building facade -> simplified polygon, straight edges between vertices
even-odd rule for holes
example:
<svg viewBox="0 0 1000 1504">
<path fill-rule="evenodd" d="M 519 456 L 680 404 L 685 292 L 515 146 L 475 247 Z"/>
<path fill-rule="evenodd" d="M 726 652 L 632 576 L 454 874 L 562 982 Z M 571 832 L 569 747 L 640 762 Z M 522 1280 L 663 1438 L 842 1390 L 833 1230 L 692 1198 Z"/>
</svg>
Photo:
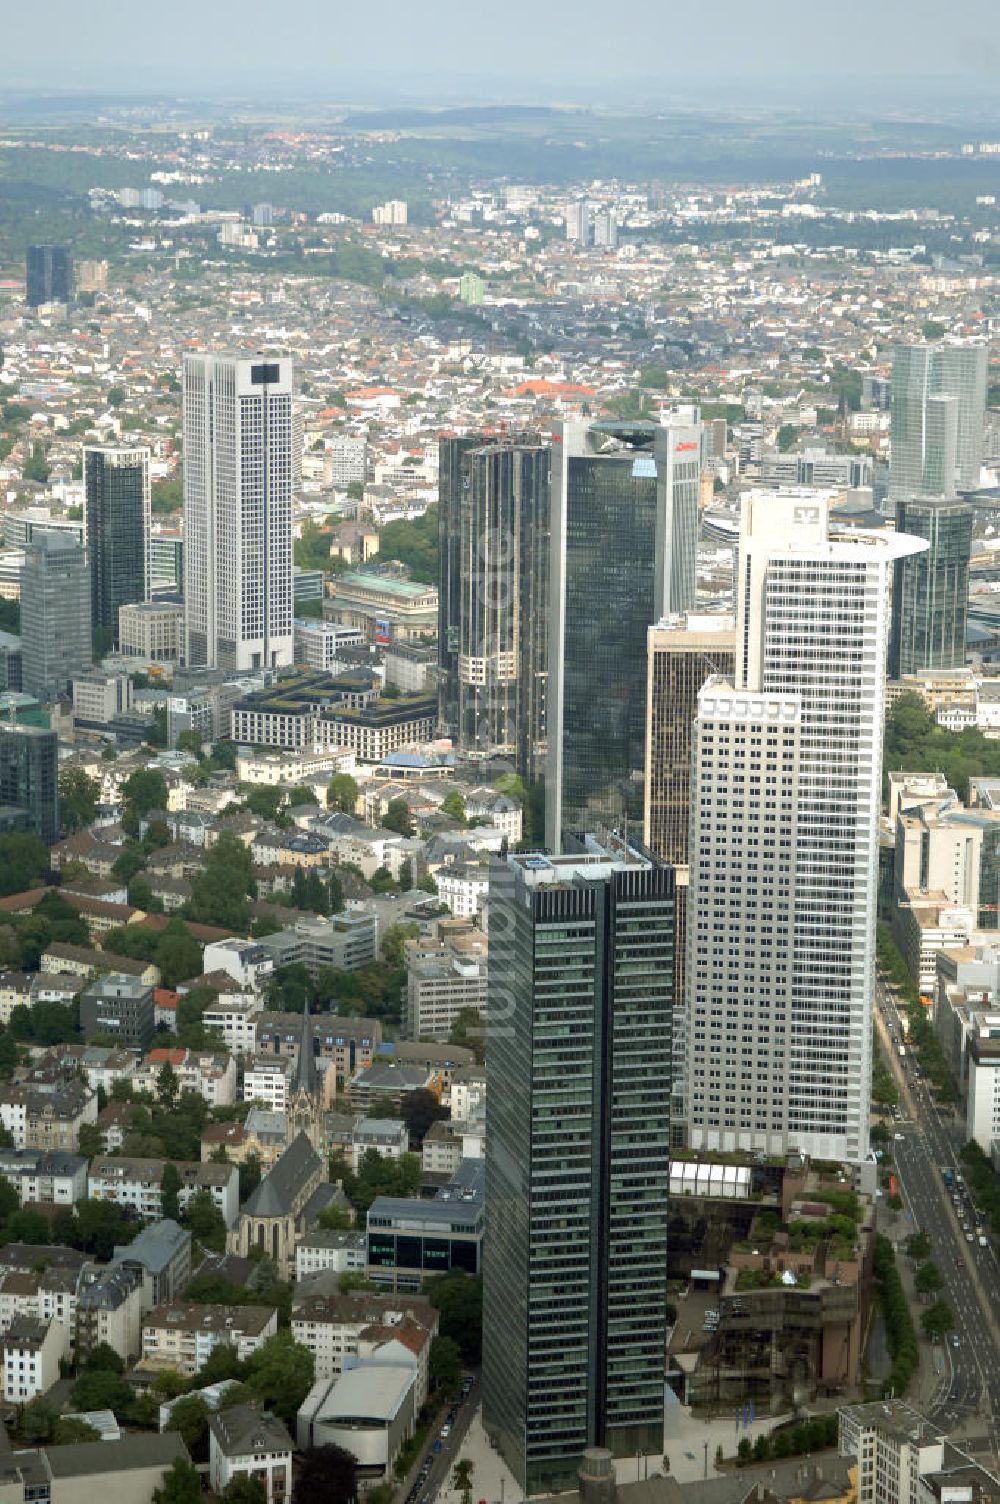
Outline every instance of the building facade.
<svg viewBox="0 0 1000 1504">
<path fill-rule="evenodd" d="M 109 634 L 109 644 L 118 640 L 120 608 L 147 600 L 150 590 L 150 529 L 151 517 L 149 451 L 146 447 L 84 447 L 85 510 L 91 582 L 91 624 Z"/>
<path fill-rule="evenodd" d="M 985 342 L 972 340 L 959 343 L 898 345 L 894 348 L 891 393 L 891 456 L 888 499 L 893 504 L 919 494 L 948 496 L 977 488 L 983 456 L 987 384 L 988 350 Z"/>
<path fill-rule="evenodd" d="M 686 1008 L 690 1145 L 700 1149 L 744 1149 L 782 1154 L 794 1149 L 825 1159 L 859 1161 L 867 1155 L 871 1068 L 871 1029 L 889 571 L 897 559 L 926 545 L 898 534 L 837 537 L 830 529 L 828 492 L 756 492 L 744 498 L 740 536 L 735 680 L 711 679 L 700 693 L 694 737 Z"/>
<path fill-rule="evenodd" d="M 292 508 L 292 361 L 232 355 L 194 355 L 185 357 L 183 377 L 186 658 L 188 665 L 244 670 L 287 666 L 293 662 Z"/>
<path fill-rule="evenodd" d="M 621 1455 L 662 1450 L 666 1248 L 665 1202 L 669 1178 L 670 1015 L 672 1007 L 673 873 L 631 847 L 613 856 L 589 837 L 586 851 L 561 857 L 513 856 L 495 863 L 491 881 L 489 1038 L 486 1105 L 487 1132 L 483 1400 L 484 1426 L 526 1493 L 544 1491 L 573 1476 L 584 1448 L 600 1444 Z"/>
<path fill-rule="evenodd" d="M 701 426 L 695 415 L 667 426 L 641 423 L 565 424 L 552 465 L 550 625 L 547 727 L 546 846 L 558 852 L 564 830 L 589 830 L 643 820 L 647 628 L 665 615 L 686 610 L 694 601 L 698 520 Z"/>
<path fill-rule="evenodd" d="M 69 304 L 73 297 L 73 264 L 71 252 L 67 247 L 53 244 L 28 245 L 26 259 L 26 302 L 28 307 L 36 308 L 54 302 Z"/>
<path fill-rule="evenodd" d="M 23 811 L 26 827 L 50 847 L 59 839 L 60 829 L 58 783 L 58 740 L 56 732 L 29 725 L 16 724 L 0 726 L 0 805 L 4 812 Z"/>
<path fill-rule="evenodd" d="M 966 658 L 966 634 L 973 514 L 972 508 L 960 499 L 916 496 L 896 502 L 896 531 L 927 539 L 927 550 L 897 560 L 894 572 L 891 637 L 889 655 L 889 677 L 896 680 L 905 674 L 964 666 Z"/>
<path fill-rule="evenodd" d="M 69 682 L 89 667 L 92 658 L 90 574 L 85 551 L 71 534 L 51 532 L 36 532 L 27 546 L 21 580 L 22 687 L 40 699 L 50 699 L 67 692 Z"/>
</svg>

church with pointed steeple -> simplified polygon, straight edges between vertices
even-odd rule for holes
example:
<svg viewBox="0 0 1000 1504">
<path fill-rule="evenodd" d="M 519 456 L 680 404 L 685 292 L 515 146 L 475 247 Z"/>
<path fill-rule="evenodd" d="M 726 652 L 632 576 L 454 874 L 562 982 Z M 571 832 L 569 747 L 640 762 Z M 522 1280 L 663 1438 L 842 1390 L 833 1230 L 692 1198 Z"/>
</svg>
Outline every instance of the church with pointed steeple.
<svg viewBox="0 0 1000 1504">
<path fill-rule="evenodd" d="M 314 1149 L 321 1153 L 323 1149 L 323 1126 L 324 1106 L 322 1085 L 317 1067 L 311 1014 L 306 996 L 294 1079 L 290 1087 L 287 1111 L 287 1143 L 292 1144 L 299 1134 L 305 1134 Z"/>
</svg>

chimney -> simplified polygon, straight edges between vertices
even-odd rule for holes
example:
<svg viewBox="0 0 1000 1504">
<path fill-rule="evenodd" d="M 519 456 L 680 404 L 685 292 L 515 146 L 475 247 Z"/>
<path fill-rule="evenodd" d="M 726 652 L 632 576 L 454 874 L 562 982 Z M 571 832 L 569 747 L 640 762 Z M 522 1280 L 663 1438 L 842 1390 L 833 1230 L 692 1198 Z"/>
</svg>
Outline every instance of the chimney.
<svg viewBox="0 0 1000 1504">
<path fill-rule="evenodd" d="M 612 1453 L 605 1448 L 592 1447 L 585 1450 L 578 1474 L 580 1495 L 582 1504 L 614 1504 L 616 1496 L 616 1483 Z"/>
</svg>

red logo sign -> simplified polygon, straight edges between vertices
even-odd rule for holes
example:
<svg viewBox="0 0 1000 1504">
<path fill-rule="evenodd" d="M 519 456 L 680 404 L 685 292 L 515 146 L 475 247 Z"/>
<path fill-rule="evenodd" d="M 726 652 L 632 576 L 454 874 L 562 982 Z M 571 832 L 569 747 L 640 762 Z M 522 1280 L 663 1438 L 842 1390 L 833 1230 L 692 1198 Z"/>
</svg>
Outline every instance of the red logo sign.
<svg viewBox="0 0 1000 1504">
<path fill-rule="evenodd" d="M 696 450 L 699 447 L 696 441 L 679 442 L 675 447 L 675 452 L 680 452 Z"/>
</svg>

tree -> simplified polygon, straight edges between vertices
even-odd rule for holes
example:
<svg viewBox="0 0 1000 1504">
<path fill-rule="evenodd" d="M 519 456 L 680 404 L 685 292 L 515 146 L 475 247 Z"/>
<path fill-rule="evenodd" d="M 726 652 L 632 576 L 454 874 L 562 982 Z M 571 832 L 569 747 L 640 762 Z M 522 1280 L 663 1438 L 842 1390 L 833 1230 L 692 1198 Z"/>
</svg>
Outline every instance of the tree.
<svg viewBox="0 0 1000 1504">
<path fill-rule="evenodd" d="M 413 864 L 410 858 L 406 858 L 401 864 L 399 873 L 398 884 L 401 892 L 405 894 L 410 892 L 413 887 Z"/>
<path fill-rule="evenodd" d="M 461 1492 L 463 1504 L 471 1504 L 472 1486 L 472 1481 L 474 1470 L 474 1463 L 469 1458 L 462 1458 L 454 1465 L 452 1482 L 453 1488 Z"/>
<path fill-rule="evenodd" d="M 169 1058 L 161 1068 L 157 1075 L 157 1098 L 162 1105 L 169 1108 L 173 1105 L 178 1093 L 178 1079 Z M 175 1216 L 175 1213 L 165 1213 L 165 1215 Z"/>
<path fill-rule="evenodd" d="M 335 1202 L 330 1202 L 319 1214 L 316 1225 L 323 1230 L 350 1230 L 354 1225 L 352 1216 L 349 1210 Z"/>
<path fill-rule="evenodd" d="M 33 1442 L 44 1442 L 52 1436 L 57 1417 L 57 1413 L 53 1406 L 41 1396 L 27 1403 L 21 1418 L 21 1430 L 26 1440 Z"/>
<path fill-rule="evenodd" d="M 261 1404 L 275 1413 L 289 1425 L 294 1424 L 296 1415 L 314 1380 L 314 1355 L 305 1347 L 295 1342 L 287 1328 L 270 1338 L 249 1357 L 247 1364 L 246 1381 Z"/>
<path fill-rule="evenodd" d="M 208 1461 L 208 1425 L 210 1410 L 204 1398 L 197 1394 L 188 1394 L 176 1400 L 171 1410 L 167 1429 L 178 1432 L 195 1462 Z"/>
<path fill-rule="evenodd" d="M 778 429 L 777 440 L 779 451 L 783 453 L 788 452 L 794 445 L 799 435 L 800 430 L 797 424 L 785 424 Z"/>
<path fill-rule="evenodd" d="M 411 1146 L 416 1148 L 421 1145 L 427 1132 L 434 1122 L 444 1119 L 450 1115 L 448 1109 L 444 1108 L 433 1092 L 425 1089 L 417 1089 L 403 1094 L 400 1107 L 400 1114 L 408 1129 Z"/>
<path fill-rule="evenodd" d="M 197 1384 L 202 1387 L 230 1379 L 243 1379 L 247 1365 L 239 1359 L 236 1347 L 229 1343 L 220 1343 L 214 1347 L 197 1375 Z M 184 1298 L 193 1299 L 191 1291 L 193 1287 L 189 1287 Z"/>
<path fill-rule="evenodd" d="M 172 1220 L 176 1222 L 180 1220 L 179 1193 L 182 1186 L 182 1181 L 178 1170 L 172 1162 L 167 1162 L 164 1166 L 161 1181 L 161 1213 L 163 1218 Z"/>
<path fill-rule="evenodd" d="M 945 1300 L 939 1299 L 924 1312 L 921 1318 L 921 1326 L 928 1336 L 942 1336 L 954 1327 L 954 1313 L 951 1307 Z"/>
<path fill-rule="evenodd" d="M 293 1495 L 293 1504 L 353 1504 L 357 1498 L 356 1461 L 352 1454 L 335 1445 L 308 1449 L 300 1454 L 298 1474 Z"/>
<path fill-rule="evenodd" d="M 407 565 L 414 580 L 425 584 L 438 583 L 439 569 L 438 505 L 433 503 L 421 517 L 411 520 L 397 520 L 384 525 L 379 536 L 379 557 L 383 560 L 397 560 Z"/>
<path fill-rule="evenodd" d="M 929 1257 L 931 1250 L 930 1240 L 924 1232 L 918 1232 L 910 1235 L 906 1243 L 906 1251 L 910 1258 L 917 1262 L 922 1262 Z"/>
<path fill-rule="evenodd" d="M 49 861 L 47 848 L 36 836 L 22 833 L 0 836 L 0 897 L 22 892 L 40 885 L 47 872 Z"/>
<path fill-rule="evenodd" d="M 465 807 L 465 802 L 461 794 L 456 790 L 452 790 L 443 799 L 439 808 L 441 812 L 456 821 L 459 825 L 464 826 L 468 824 Z"/>
<path fill-rule="evenodd" d="M 144 869 L 146 858 L 141 849 L 135 846 L 126 846 L 120 855 L 111 866 L 112 875 L 120 881 L 128 883 Z"/>
<path fill-rule="evenodd" d="M 432 1339 L 429 1352 L 429 1377 L 431 1386 L 449 1397 L 456 1393 L 461 1383 L 462 1377 L 461 1352 L 453 1339 L 439 1335 Z"/>
<path fill-rule="evenodd" d="M 106 1342 L 101 1341 L 89 1353 L 83 1365 L 83 1372 L 104 1371 L 120 1374 L 124 1371 L 123 1361 L 119 1354 Z"/>
<path fill-rule="evenodd" d="M 267 1491 L 261 1480 L 249 1474 L 239 1473 L 232 1478 L 220 1495 L 223 1504 L 267 1504 Z"/>
<path fill-rule="evenodd" d="M 122 1375 L 103 1370 L 83 1373 L 73 1385 L 71 1395 L 73 1407 L 79 1410 L 91 1410 L 112 1409 L 120 1419 L 128 1413 L 133 1397 L 132 1388 Z"/>
<path fill-rule="evenodd" d="M 203 868 L 192 878 L 191 916 L 203 923 L 216 924 L 237 933 L 246 933 L 249 922 L 249 906 L 247 900 L 255 891 L 251 856 L 245 844 L 230 832 L 223 832 L 207 854 Z"/>
<path fill-rule="evenodd" d="M 175 745 L 178 751 L 187 752 L 198 761 L 202 759 L 204 742 L 200 733 L 194 730 L 184 730 L 178 734 Z"/>
<path fill-rule="evenodd" d="M 933 1295 L 944 1286 L 943 1276 L 937 1266 L 932 1261 L 923 1264 L 918 1268 L 914 1277 L 914 1285 L 918 1294 L 925 1295 Z"/>
<path fill-rule="evenodd" d="M 100 789 L 100 785 L 80 768 L 71 767 L 64 770 L 59 776 L 59 808 L 63 832 L 69 834 L 89 826 L 95 818 Z"/>
<path fill-rule="evenodd" d="M 57 892 L 51 890 L 44 894 L 34 908 L 33 913 L 46 922 L 52 939 L 60 942 L 87 946 L 90 938 L 86 923 L 80 913 L 63 897 Z"/>
<path fill-rule="evenodd" d="M 56 1420 L 51 1439 L 55 1445 L 71 1445 L 100 1440 L 100 1433 L 91 1425 L 75 1416 L 61 1416 Z"/>
<path fill-rule="evenodd" d="M 342 882 L 336 873 L 331 870 L 328 882 L 328 902 L 330 914 L 337 914 L 342 912 L 344 908 L 344 891 Z"/>
<path fill-rule="evenodd" d="M 184 1220 L 191 1232 L 193 1237 L 205 1247 L 215 1252 L 221 1253 L 225 1252 L 226 1234 L 226 1225 L 222 1214 L 208 1190 L 200 1190 L 191 1197 L 185 1209 Z"/>
<path fill-rule="evenodd" d="M 246 790 L 244 797 L 244 807 L 259 818 L 268 821 L 276 821 L 284 807 L 286 800 L 285 790 L 280 787 L 265 785 L 253 785 Z"/>
<path fill-rule="evenodd" d="M 166 809 L 168 794 L 166 783 L 162 775 L 153 769 L 139 768 L 129 776 L 123 787 L 124 810 L 122 824 L 128 835 L 137 836 L 141 819 L 152 810 Z"/>
<path fill-rule="evenodd" d="M 435 1276 L 424 1282 L 428 1300 L 440 1311 L 440 1335 L 449 1337 L 457 1343 L 466 1364 L 476 1365 L 481 1361 L 482 1341 L 482 1277 L 454 1270 L 448 1273 Z"/>
<path fill-rule="evenodd" d="M 382 824 L 385 829 L 407 837 L 414 835 L 414 827 L 409 807 L 404 799 L 397 798 L 389 801 L 385 813 L 382 818 Z"/>
<path fill-rule="evenodd" d="M 405 965 L 405 949 L 406 941 L 419 937 L 420 927 L 415 923 L 390 925 L 384 934 L 380 949 L 386 964 L 397 969 Z"/>
<path fill-rule="evenodd" d="M 341 773 L 336 775 L 332 778 L 327 790 L 327 807 L 349 814 L 355 814 L 359 792 L 359 787 L 355 779 L 349 775 Z"/>
<path fill-rule="evenodd" d="M 162 1484 L 153 1491 L 151 1504 L 201 1504 L 201 1486 L 198 1473 L 194 1465 L 189 1461 L 177 1458 L 164 1476 Z"/>
</svg>

